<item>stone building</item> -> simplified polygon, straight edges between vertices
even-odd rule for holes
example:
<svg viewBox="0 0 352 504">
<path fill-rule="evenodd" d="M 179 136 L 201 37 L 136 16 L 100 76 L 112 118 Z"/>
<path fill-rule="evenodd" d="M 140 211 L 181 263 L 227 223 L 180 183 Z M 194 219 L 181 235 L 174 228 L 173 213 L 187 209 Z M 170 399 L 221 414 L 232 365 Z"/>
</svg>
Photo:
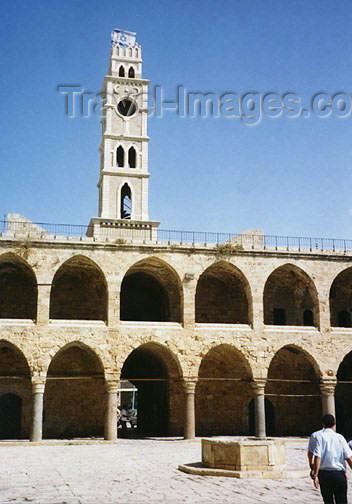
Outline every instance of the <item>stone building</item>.
<svg viewBox="0 0 352 504">
<path fill-rule="evenodd" d="M 226 435 L 245 434 L 304 435 L 319 427 L 321 412 L 337 412 L 339 430 L 348 435 L 352 433 L 352 330 L 351 326 L 352 292 L 351 244 L 343 241 L 266 237 L 256 232 L 230 236 L 201 233 L 162 232 L 148 214 L 148 157 L 147 112 L 142 99 L 149 82 L 143 79 L 141 46 L 127 43 L 120 35 L 112 45 L 109 71 L 102 86 L 107 95 L 100 150 L 99 214 L 82 233 L 74 227 L 66 231 L 55 226 L 33 224 L 17 214 L 9 215 L 0 235 L 0 438 L 64 438 L 78 436 L 103 436 L 109 440 L 117 439 L 116 417 L 117 391 L 121 380 L 127 380 L 138 389 L 138 430 L 143 435 Z"/>
</svg>

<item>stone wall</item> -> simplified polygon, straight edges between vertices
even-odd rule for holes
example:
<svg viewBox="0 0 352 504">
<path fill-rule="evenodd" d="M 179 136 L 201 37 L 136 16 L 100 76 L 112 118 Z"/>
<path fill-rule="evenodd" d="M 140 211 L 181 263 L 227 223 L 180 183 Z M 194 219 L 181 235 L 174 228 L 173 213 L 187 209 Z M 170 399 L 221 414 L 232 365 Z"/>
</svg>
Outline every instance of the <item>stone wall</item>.
<svg viewBox="0 0 352 504">
<path fill-rule="evenodd" d="M 182 288 L 180 280 L 177 275 L 167 264 L 155 258 L 150 258 L 138 262 L 131 267 L 124 277 L 121 287 L 121 320 L 150 321 L 156 321 L 163 322 L 167 321 L 178 322 L 182 322 Z"/>
<path fill-rule="evenodd" d="M 104 429 L 105 389 L 104 378 L 104 370 L 94 353 L 77 345 L 69 346 L 57 354 L 50 364 L 47 375 L 47 383 L 45 389 L 44 416 L 43 428 L 45 437 L 55 437 L 64 438 L 71 437 L 102 436 Z"/>
<path fill-rule="evenodd" d="M 107 293 L 104 278 L 96 266 L 86 259 L 78 257 L 63 264 L 54 277 L 50 297 L 50 319 L 56 319 L 107 320 Z"/>
<path fill-rule="evenodd" d="M 5 255 L 1 257 L 0 266 L 0 318 L 32 319 L 33 321 L 36 317 L 37 287 L 35 277 L 30 268 L 18 257 L 10 255 L 10 256 Z"/>
<path fill-rule="evenodd" d="M 28 439 L 30 435 L 31 427 L 32 403 L 31 383 L 29 377 L 26 379 L 0 379 L 0 416 L 4 413 L 7 418 L 4 422 L 13 422 L 13 416 L 7 414 L 7 411 L 2 412 L 3 404 L 1 404 L 1 399 L 8 394 L 12 394 L 21 399 L 21 411 L 19 421 L 19 431 L 18 436 L 9 436 L 12 438 L 17 437 L 21 439 Z M 9 437 L 3 432 L 7 430 L 5 425 L 0 425 L 0 439 L 5 439 Z M 10 430 L 16 432 L 17 428 L 13 425 Z M 6 409 L 10 406 L 7 404 Z"/>
<path fill-rule="evenodd" d="M 348 269 L 342 272 L 334 281 L 330 291 L 331 307 L 331 325 L 337 327 L 351 327 L 352 301 L 352 269 Z M 345 316 L 341 316 L 341 312 L 343 312 Z"/>
<path fill-rule="evenodd" d="M 338 423 L 337 427 L 348 439 L 352 439 L 352 389 L 351 385 L 345 382 L 352 381 L 352 354 L 350 353 L 343 360 L 339 367 L 337 375 L 339 382 L 336 388 L 336 407 L 338 415 Z"/>
<path fill-rule="evenodd" d="M 221 263 L 209 268 L 201 275 L 197 284 L 195 303 L 195 318 L 196 322 L 205 323 L 249 324 L 248 301 L 244 287 L 244 283 L 236 271 L 228 265 Z"/>
<path fill-rule="evenodd" d="M 104 379 L 77 379 L 55 380 L 49 379 L 46 385 L 44 399 L 44 409 L 43 434 L 44 438 L 61 438 L 82 437 L 103 436 L 104 430 L 105 394 Z"/>
<path fill-rule="evenodd" d="M 44 379 L 54 369 L 51 365 L 69 347 L 86 348 L 98 363 L 100 378 L 68 380 L 48 379 L 45 394 L 45 432 L 49 435 L 63 435 L 63 423 L 71 434 L 92 435 L 102 431 L 105 402 L 104 379 L 119 381 L 125 361 L 134 350 L 149 344 L 150 351 L 165 365 L 166 407 L 169 433 L 181 433 L 184 413 L 182 380 L 199 380 L 196 391 L 197 427 L 200 433 L 243 433 L 249 430 L 249 404 L 253 396 L 250 380 L 266 379 L 273 359 L 283 347 L 295 348 L 296 354 L 289 350 L 269 371 L 282 379 L 295 376 L 297 355 L 305 357 L 299 367 L 302 376 L 309 376 L 309 385 L 291 384 L 287 395 L 311 395 L 310 399 L 283 397 L 281 389 L 269 382 L 266 392 L 275 409 L 277 433 L 305 432 L 315 427 L 321 412 L 318 382 L 335 379 L 340 364 L 345 356 L 352 351 L 352 329 L 330 326 L 330 291 L 335 278 L 350 267 L 351 257 L 340 254 L 238 251 L 225 257 L 215 249 L 161 245 L 108 243 L 44 239 L 18 243 L 15 239 L 0 239 L 0 264 L 6 262 L 16 269 L 20 263 L 31 272 L 38 290 L 37 313 L 33 320 L 20 318 L 0 319 L 0 340 L 13 345 L 24 354 L 32 379 Z M 135 273 L 150 274 L 163 288 L 169 303 L 169 319 L 165 321 L 120 320 L 121 288 L 124 278 Z M 50 318 L 50 304 L 59 273 L 70 264 L 78 265 L 65 271 L 75 271 L 82 262 L 88 266 L 90 281 L 71 283 L 75 299 L 84 304 L 94 320 L 81 313 L 81 321 L 69 316 L 62 320 Z M 265 323 L 265 290 L 271 275 L 280 269 L 285 275 L 275 275 L 275 289 L 290 288 L 296 315 L 283 326 Z M 196 321 L 197 289 L 211 270 L 211 279 L 202 292 L 205 313 L 221 311 L 231 315 L 231 323 Z M 23 435 L 28 435 L 30 418 L 29 382 L 26 391 L 17 389 L 23 399 Z M 216 306 L 217 300 L 212 285 L 213 278 L 215 283 L 222 282 L 234 295 Z M 314 310 L 315 326 L 303 326 L 297 315 L 304 307 Z M 68 284 L 63 283 L 63 294 L 59 304 L 68 309 L 74 305 L 70 300 Z M 1 378 L 1 394 L 18 387 L 13 377 L 11 383 Z M 248 324 L 242 316 L 234 320 L 233 315 L 240 305 L 239 298 L 242 304 L 241 313 L 248 312 Z M 61 360 L 65 374 L 74 372 L 69 363 Z M 6 361 L 0 361 L 0 375 L 6 376 Z M 210 351 L 220 346 L 229 350 L 217 354 Z M 106 287 L 106 298 L 97 290 L 97 285 Z M 206 380 L 202 378 L 237 378 L 241 380 Z M 315 375 L 310 374 L 302 364 L 307 361 Z M 62 415 L 66 404 L 70 404 L 72 410 Z M 73 394 L 68 401 L 63 400 L 70 390 Z M 84 411 L 89 409 L 91 418 L 84 418 Z M 348 392 L 344 392 L 342 402 L 347 403 Z M 345 296 L 350 293 L 347 281 Z M 107 317 L 100 316 L 106 308 Z"/>
<path fill-rule="evenodd" d="M 11 394 L 17 396 L 22 402 L 21 414 L 18 423 L 19 437 L 24 438 L 29 437 L 31 424 L 32 399 L 31 388 L 30 371 L 24 355 L 15 347 L 7 343 L 0 342 L 0 398 L 6 394 Z M 0 438 L 5 437 L 5 432 L 10 425 L 5 426 L 0 426 Z M 10 415 L 7 415 L 7 423 L 11 423 L 12 419 Z M 1 411 L 3 405 L 0 405 L 0 413 Z M 7 408 L 12 405 L 6 404 Z"/>
<path fill-rule="evenodd" d="M 280 310 L 283 315 L 282 325 L 306 325 L 304 319 L 304 313 L 307 309 L 313 312 L 313 323 L 308 325 L 314 325 L 318 324 L 319 309 L 314 284 L 308 276 L 298 269 L 289 265 L 278 268 L 271 274 L 266 283 L 264 293 L 264 320 L 266 324 L 280 324 L 280 321 L 275 320 L 275 311 Z"/>
<path fill-rule="evenodd" d="M 307 356 L 294 346 L 289 346 L 278 351 L 272 361 L 268 371 L 268 383 L 265 391 L 274 406 L 275 424 L 275 432 L 279 435 L 308 435 L 313 431 L 318 429 L 321 423 L 322 412 L 319 383 L 319 371 L 315 369 Z"/>
<path fill-rule="evenodd" d="M 228 345 L 220 345 L 210 350 L 203 358 L 199 370 L 199 379 L 196 389 L 196 428 L 198 435 L 216 435 L 220 434 L 231 435 L 247 434 L 249 429 L 248 416 L 248 405 L 253 395 L 251 384 L 252 375 L 247 363 L 241 354 Z"/>
</svg>

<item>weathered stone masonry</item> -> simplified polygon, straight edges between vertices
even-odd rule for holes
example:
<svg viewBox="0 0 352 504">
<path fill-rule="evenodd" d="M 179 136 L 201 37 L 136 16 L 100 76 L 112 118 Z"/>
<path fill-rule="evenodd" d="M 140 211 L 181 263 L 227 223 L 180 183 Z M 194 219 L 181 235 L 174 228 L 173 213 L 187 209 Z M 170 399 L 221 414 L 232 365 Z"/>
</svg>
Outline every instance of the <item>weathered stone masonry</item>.
<svg viewBox="0 0 352 504">
<path fill-rule="evenodd" d="M 156 419 L 152 427 L 164 434 L 182 434 L 186 395 L 183 382 L 195 383 L 195 426 L 198 434 L 246 434 L 250 428 L 250 403 L 256 396 L 252 384 L 270 379 L 264 390 L 274 410 L 275 434 L 306 433 L 319 425 L 321 411 L 320 384 L 334 386 L 341 362 L 352 349 L 351 328 L 333 327 L 330 321 L 336 319 L 331 289 L 338 279 L 352 274 L 351 257 L 337 254 L 296 253 L 264 251 L 238 251 L 223 259 L 215 248 L 141 244 L 87 243 L 62 240 L 27 240 L 25 248 L 15 237 L 11 239 L 3 237 L 1 241 L 0 271 L 4 271 L 11 286 L 10 266 L 26 273 L 23 277 L 24 288 L 29 282 L 38 297 L 35 320 L 24 318 L 23 300 L 19 298 L 17 317 L 7 318 L 6 300 L 0 305 L 1 365 L 1 394 L 14 393 L 22 399 L 21 437 L 29 437 L 31 424 L 31 382 L 45 384 L 43 433 L 45 437 L 68 437 L 78 435 L 102 435 L 104 431 L 104 411 L 106 407 L 106 384 L 117 384 L 121 378 L 164 378 L 166 385 L 155 383 L 151 396 L 156 405 L 156 416 L 165 416 L 163 426 Z M 266 300 L 267 285 L 273 287 L 272 278 L 277 279 L 277 289 L 281 289 L 280 274 L 281 270 L 294 271 L 292 292 L 303 289 L 296 276 L 305 277 L 306 289 L 316 293 L 309 305 L 315 314 L 315 326 L 303 326 L 303 319 L 296 318 L 297 325 L 264 325 L 264 310 L 272 295 Z M 246 297 L 248 324 L 237 323 L 236 306 L 243 317 L 243 299 L 233 299 L 234 323 L 229 322 L 229 311 L 223 314 L 224 320 L 197 322 L 197 309 L 204 311 L 205 299 L 197 306 L 201 281 L 209 269 L 218 272 L 220 282 L 231 270 L 236 283 L 240 277 Z M 126 277 L 136 270 L 158 280 L 163 304 L 178 307 L 178 317 L 169 308 L 168 319 L 145 321 L 120 319 L 121 300 Z M 350 385 L 341 384 L 338 397 L 346 419 L 351 406 L 347 398 Z M 140 349 L 138 364 L 122 372 L 127 359 L 136 349 Z M 73 263 L 76 267 L 75 275 L 84 280 L 73 285 L 71 279 Z M 306 308 L 299 297 L 293 308 L 298 313 Z M 63 279 L 60 294 L 56 293 L 58 271 Z M 344 363 L 344 381 L 349 378 L 351 366 Z M 290 289 L 286 274 L 283 278 L 286 289 Z M 17 270 L 13 275 L 13 282 L 18 286 Z M 51 312 L 66 318 L 50 318 Z M 231 293 L 232 284 L 228 281 L 227 287 Z M 135 302 L 130 292 L 129 303 Z M 303 383 L 282 380 L 308 381 Z M 107 317 L 100 316 L 106 309 Z M 209 290 L 209 299 L 215 295 Z M 91 320 L 92 311 L 97 315 Z"/>
</svg>

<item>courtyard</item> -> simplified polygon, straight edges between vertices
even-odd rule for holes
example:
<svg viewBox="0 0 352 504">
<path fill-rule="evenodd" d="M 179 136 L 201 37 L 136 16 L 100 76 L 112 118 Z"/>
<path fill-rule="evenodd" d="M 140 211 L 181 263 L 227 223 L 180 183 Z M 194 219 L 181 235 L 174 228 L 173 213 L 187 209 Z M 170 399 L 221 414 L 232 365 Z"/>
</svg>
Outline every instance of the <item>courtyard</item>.
<svg viewBox="0 0 352 504">
<path fill-rule="evenodd" d="M 211 477 L 193 476 L 180 472 L 177 468 L 179 464 L 199 461 L 201 457 L 200 452 L 200 439 L 189 441 L 172 438 L 137 440 L 119 439 L 117 443 L 72 444 L 68 445 L 59 442 L 55 445 L 43 442 L 42 446 L 4 443 L 0 448 L 1 461 L 0 472 L 0 503 L 76 504 L 149 503 L 199 503 L 203 504 L 223 502 L 237 504 L 266 503 L 270 504 L 293 503 L 305 504 L 321 502 L 320 493 L 314 489 L 307 473 L 307 478 L 287 480 L 241 480 L 222 477 Z M 302 439 L 291 439 L 287 445 L 287 458 L 290 464 L 301 468 L 307 465 L 306 456 L 306 441 Z M 352 484 L 350 478 L 350 493 Z"/>
</svg>

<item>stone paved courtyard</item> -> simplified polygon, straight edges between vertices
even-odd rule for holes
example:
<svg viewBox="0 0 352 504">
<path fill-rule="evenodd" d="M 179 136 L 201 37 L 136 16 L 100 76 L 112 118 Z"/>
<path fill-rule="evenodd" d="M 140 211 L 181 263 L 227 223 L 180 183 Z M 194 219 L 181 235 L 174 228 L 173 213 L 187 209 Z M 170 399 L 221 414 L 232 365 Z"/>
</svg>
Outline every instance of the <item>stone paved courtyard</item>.
<svg viewBox="0 0 352 504">
<path fill-rule="evenodd" d="M 0 446 L 0 503 L 39 503 L 43 504 L 64 503 L 74 504 L 145 503 L 200 503 L 205 504 L 225 502 L 238 504 L 261 503 L 295 503 L 300 504 L 321 502 L 320 493 L 314 490 L 309 478 L 290 480 L 242 480 L 226 478 L 191 476 L 177 470 L 179 463 L 195 462 L 200 460 L 200 440 L 193 441 L 173 440 L 134 440 L 120 439 L 117 444 L 94 444 L 88 445 Z M 293 465 L 300 467 L 306 465 L 306 444 L 301 441 L 290 441 L 288 445 L 288 456 Z"/>
</svg>

